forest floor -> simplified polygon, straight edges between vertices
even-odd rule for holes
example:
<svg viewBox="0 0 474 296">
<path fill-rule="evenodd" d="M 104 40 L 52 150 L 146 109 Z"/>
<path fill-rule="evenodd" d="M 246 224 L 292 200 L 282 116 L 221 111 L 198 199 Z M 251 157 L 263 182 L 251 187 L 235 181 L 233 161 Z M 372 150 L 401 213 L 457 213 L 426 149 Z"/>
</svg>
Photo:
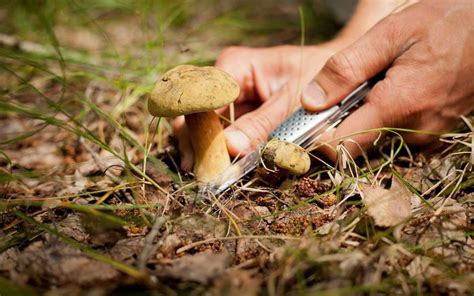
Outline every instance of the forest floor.
<svg viewBox="0 0 474 296">
<path fill-rule="evenodd" d="M 298 45 L 301 39 L 301 18 L 298 2 L 304 17 L 307 44 L 320 42 L 333 36 L 339 27 L 319 2 L 303 1 L 230 1 L 42 1 L 42 6 L 26 0 L 0 4 L 0 296 L 6 295 L 207 294 L 215 295 L 361 294 L 471 294 L 474 289 L 473 209 L 474 203 L 474 116 L 464 117 L 459 129 L 441 137 L 443 144 L 436 149 L 415 151 L 405 145 L 397 129 L 385 129 L 373 152 L 355 161 L 341 151 L 341 162 L 335 167 L 315 160 L 308 175 L 269 185 L 252 174 L 221 195 L 212 198 L 199 196 L 191 174 L 179 170 L 179 156 L 169 120 L 151 117 L 146 110 L 146 97 L 161 74 L 177 64 L 210 65 L 225 45 L 267 46 L 286 43 Z"/>
</svg>

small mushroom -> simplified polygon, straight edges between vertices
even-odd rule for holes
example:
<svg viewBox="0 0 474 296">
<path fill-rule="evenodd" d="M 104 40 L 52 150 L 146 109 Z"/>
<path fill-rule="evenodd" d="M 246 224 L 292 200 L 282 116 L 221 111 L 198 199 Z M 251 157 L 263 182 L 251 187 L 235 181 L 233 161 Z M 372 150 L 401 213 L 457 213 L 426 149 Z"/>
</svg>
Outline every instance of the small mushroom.
<svg viewBox="0 0 474 296">
<path fill-rule="evenodd" d="M 238 97 L 240 91 L 238 83 L 227 73 L 215 67 L 200 67 L 189 65 L 180 65 L 166 72 L 156 84 L 148 100 L 148 108 L 150 113 L 155 116 L 168 117 L 184 115 L 194 152 L 194 172 L 198 181 L 205 182 L 211 181 L 226 169 L 231 164 L 226 144 L 223 130 L 218 115 L 213 111 L 231 103 Z"/>
<path fill-rule="evenodd" d="M 282 170 L 294 175 L 302 175 L 308 172 L 310 168 L 311 162 L 309 155 L 303 148 L 295 144 L 276 139 L 272 139 L 263 149 L 262 154 L 263 163 L 268 170 Z"/>
</svg>

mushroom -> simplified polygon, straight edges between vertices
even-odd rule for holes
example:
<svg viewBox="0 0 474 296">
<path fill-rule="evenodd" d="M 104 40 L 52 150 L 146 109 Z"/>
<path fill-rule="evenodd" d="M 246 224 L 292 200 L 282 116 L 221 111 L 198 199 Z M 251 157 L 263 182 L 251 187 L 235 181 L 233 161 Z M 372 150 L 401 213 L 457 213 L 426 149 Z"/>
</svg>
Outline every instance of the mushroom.
<svg viewBox="0 0 474 296">
<path fill-rule="evenodd" d="M 264 165 L 267 169 L 276 171 L 280 170 L 295 175 L 302 175 L 308 172 L 310 168 L 311 162 L 309 155 L 303 148 L 295 144 L 276 139 L 273 139 L 266 144 L 262 151 L 262 160 Z"/>
<path fill-rule="evenodd" d="M 185 121 L 188 128 L 191 142 L 194 152 L 194 172 L 198 181 L 208 182 L 216 178 L 231 164 L 225 140 L 223 129 L 218 116 L 214 111 L 215 110 L 231 103 L 238 97 L 240 91 L 238 83 L 227 73 L 215 67 L 200 67 L 189 65 L 180 65 L 166 72 L 156 84 L 148 99 L 148 108 L 150 113 L 155 116 L 166 117 L 185 115 Z"/>
</svg>

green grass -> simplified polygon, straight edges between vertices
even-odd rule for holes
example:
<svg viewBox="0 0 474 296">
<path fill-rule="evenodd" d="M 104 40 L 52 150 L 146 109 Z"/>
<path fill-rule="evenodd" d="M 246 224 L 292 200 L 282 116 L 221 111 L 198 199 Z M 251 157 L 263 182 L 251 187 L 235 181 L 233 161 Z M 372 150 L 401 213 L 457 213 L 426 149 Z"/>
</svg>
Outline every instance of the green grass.
<svg viewBox="0 0 474 296">
<path fill-rule="evenodd" d="M 427 244 L 418 243 L 424 234 L 420 230 L 444 233 L 449 224 L 471 239 L 473 226 L 468 223 L 462 227 L 452 222 L 453 214 L 444 212 L 444 202 L 451 198 L 466 209 L 471 202 L 466 196 L 472 195 L 473 182 L 472 165 L 472 117 L 465 118 L 465 126 L 459 131 L 443 136 L 444 150 L 432 156 L 410 150 L 401 137 L 401 133 L 424 133 L 420 131 L 390 128 L 366 131 L 380 133 L 377 150 L 354 161 L 340 145 L 341 162 L 336 165 L 321 163 L 312 168 L 309 177 L 331 184 L 331 188 L 306 199 L 297 198 L 291 186 L 270 188 L 254 179 L 252 187 L 260 193 L 242 190 L 207 201 L 196 197 L 192 177 L 177 170 L 178 156 L 174 142 L 170 142 L 171 126 L 169 120 L 152 118 L 147 112 L 146 99 L 158 76 L 174 65 L 183 63 L 210 65 L 225 45 L 265 46 L 286 43 L 298 45 L 310 44 L 330 38 L 339 27 L 321 7 L 309 1 L 285 2 L 223 1 L 123 1 L 102 0 L 98 1 L 43 1 L 41 5 L 34 1 L 13 1 L 0 5 L 0 33 L 16 38 L 16 46 L 0 46 L 0 122 L 9 132 L 0 131 L 0 231 L 4 239 L 0 246 L 1 254 L 11 248 L 22 251 L 33 242 L 44 240 L 47 234 L 82 252 L 85 256 L 109 265 L 118 270 L 140 291 L 203 291 L 211 288 L 218 280 L 205 287 L 161 278 L 147 264 L 144 268 L 109 257 L 107 247 L 80 242 L 56 229 L 56 224 L 63 219 L 55 210 L 92 221 L 90 227 L 104 228 L 106 232 L 126 229 L 132 238 L 134 228 L 144 231 L 141 237 L 151 233 L 145 242 L 149 248 L 165 244 L 167 235 L 185 233 L 187 240 L 177 250 L 180 256 L 186 256 L 216 243 L 228 246 L 234 243 L 250 241 L 258 245 L 253 250 L 262 256 L 234 263 L 226 272 L 243 271 L 260 280 L 259 291 L 267 295 L 300 294 L 410 293 L 419 294 L 448 290 L 450 285 L 472 281 L 463 270 L 472 268 L 466 262 L 465 242 L 440 235 Z M 377 184 L 388 187 L 395 178 L 421 201 L 411 220 L 390 228 L 381 228 L 375 225 L 360 197 L 360 184 Z M 279 233 L 270 227 L 259 227 L 269 218 L 276 220 L 294 215 L 307 219 L 311 209 L 329 215 L 328 229 L 307 226 L 302 233 Z M 20 162 L 25 156 L 17 153 L 32 147 L 40 147 L 45 143 L 54 143 L 63 162 L 45 167 Z M 251 209 L 257 205 L 256 198 L 271 196 L 277 204 L 270 214 L 239 217 L 238 209 L 242 204 Z M 24 288 L 0 268 L 0 294 L 34 294 L 38 287 Z M 407 265 L 419 256 L 432 258 L 431 271 L 424 277 L 410 276 Z M 82 175 L 79 170 L 103 158 L 104 153 L 118 161 Z M 338 205 L 328 209 L 318 209 L 315 201 L 332 193 L 337 197 Z M 208 226 L 203 221 L 217 221 L 225 235 L 202 233 Z M 437 253 L 436 245 L 446 252 L 454 247 L 461 255 L 458 261 Z M 204 218 L 189 230 L 182 225 L 194 215 Z M 75 39 L 93 35 L 97 44 L 82 44 Z M 413 241 L 400 239 L 401 229 L 414 232 Z M 151 231 L 163 216 L 167 222 Z M 123 29 L 119 34 L 114 33 L 114 25 Z M 440 165 L 431 165 L 430 160 L 441 161 Z M 113 174 L 113 168 L 122 170 L 120 174 Z M 70 29 L 67 35 L 60 28 Z"/>
</svg>

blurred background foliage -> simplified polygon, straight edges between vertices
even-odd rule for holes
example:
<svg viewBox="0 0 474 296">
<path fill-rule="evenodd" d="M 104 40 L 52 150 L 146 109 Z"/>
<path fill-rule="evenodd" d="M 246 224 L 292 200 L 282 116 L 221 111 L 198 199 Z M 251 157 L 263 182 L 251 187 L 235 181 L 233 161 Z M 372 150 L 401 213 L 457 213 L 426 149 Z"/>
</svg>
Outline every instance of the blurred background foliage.
<svg viewBox="0 0 474 296">
<path fill-rule="evenodd" d="M 302 8 L 305 20 L 306 43 L 316 43 L 327 39 L 336 33 L 339 27 L 320 1 L 271 1 L 267 0 L 261 1 L 236 0 L 224 1 L 209 0 L 199 1 L 190 0 L 166 1 L 115 1 L 109 0 L 91 1 L 42 1 L 20 0 L 18 1 L 6 1 L 0 5 L 0 32 L 42 44 L 54 44 L 51 33 L 55 35 L 61 47 L 70 48 L 83 53 L 99 55 L 103 57 L 115 58 L 126 65 L 135 68 L 141 64 L 146 67 L 170 67 L 169 62 L 181 62 L 184 58 L 182 54 L 198 63 L 209 63 L 218 53 L 216 47 L 226 45 L 267 46 L 282 44 L 300 44 L 300 18 L 298 14 L 298 7 Z"/>
</svg>

